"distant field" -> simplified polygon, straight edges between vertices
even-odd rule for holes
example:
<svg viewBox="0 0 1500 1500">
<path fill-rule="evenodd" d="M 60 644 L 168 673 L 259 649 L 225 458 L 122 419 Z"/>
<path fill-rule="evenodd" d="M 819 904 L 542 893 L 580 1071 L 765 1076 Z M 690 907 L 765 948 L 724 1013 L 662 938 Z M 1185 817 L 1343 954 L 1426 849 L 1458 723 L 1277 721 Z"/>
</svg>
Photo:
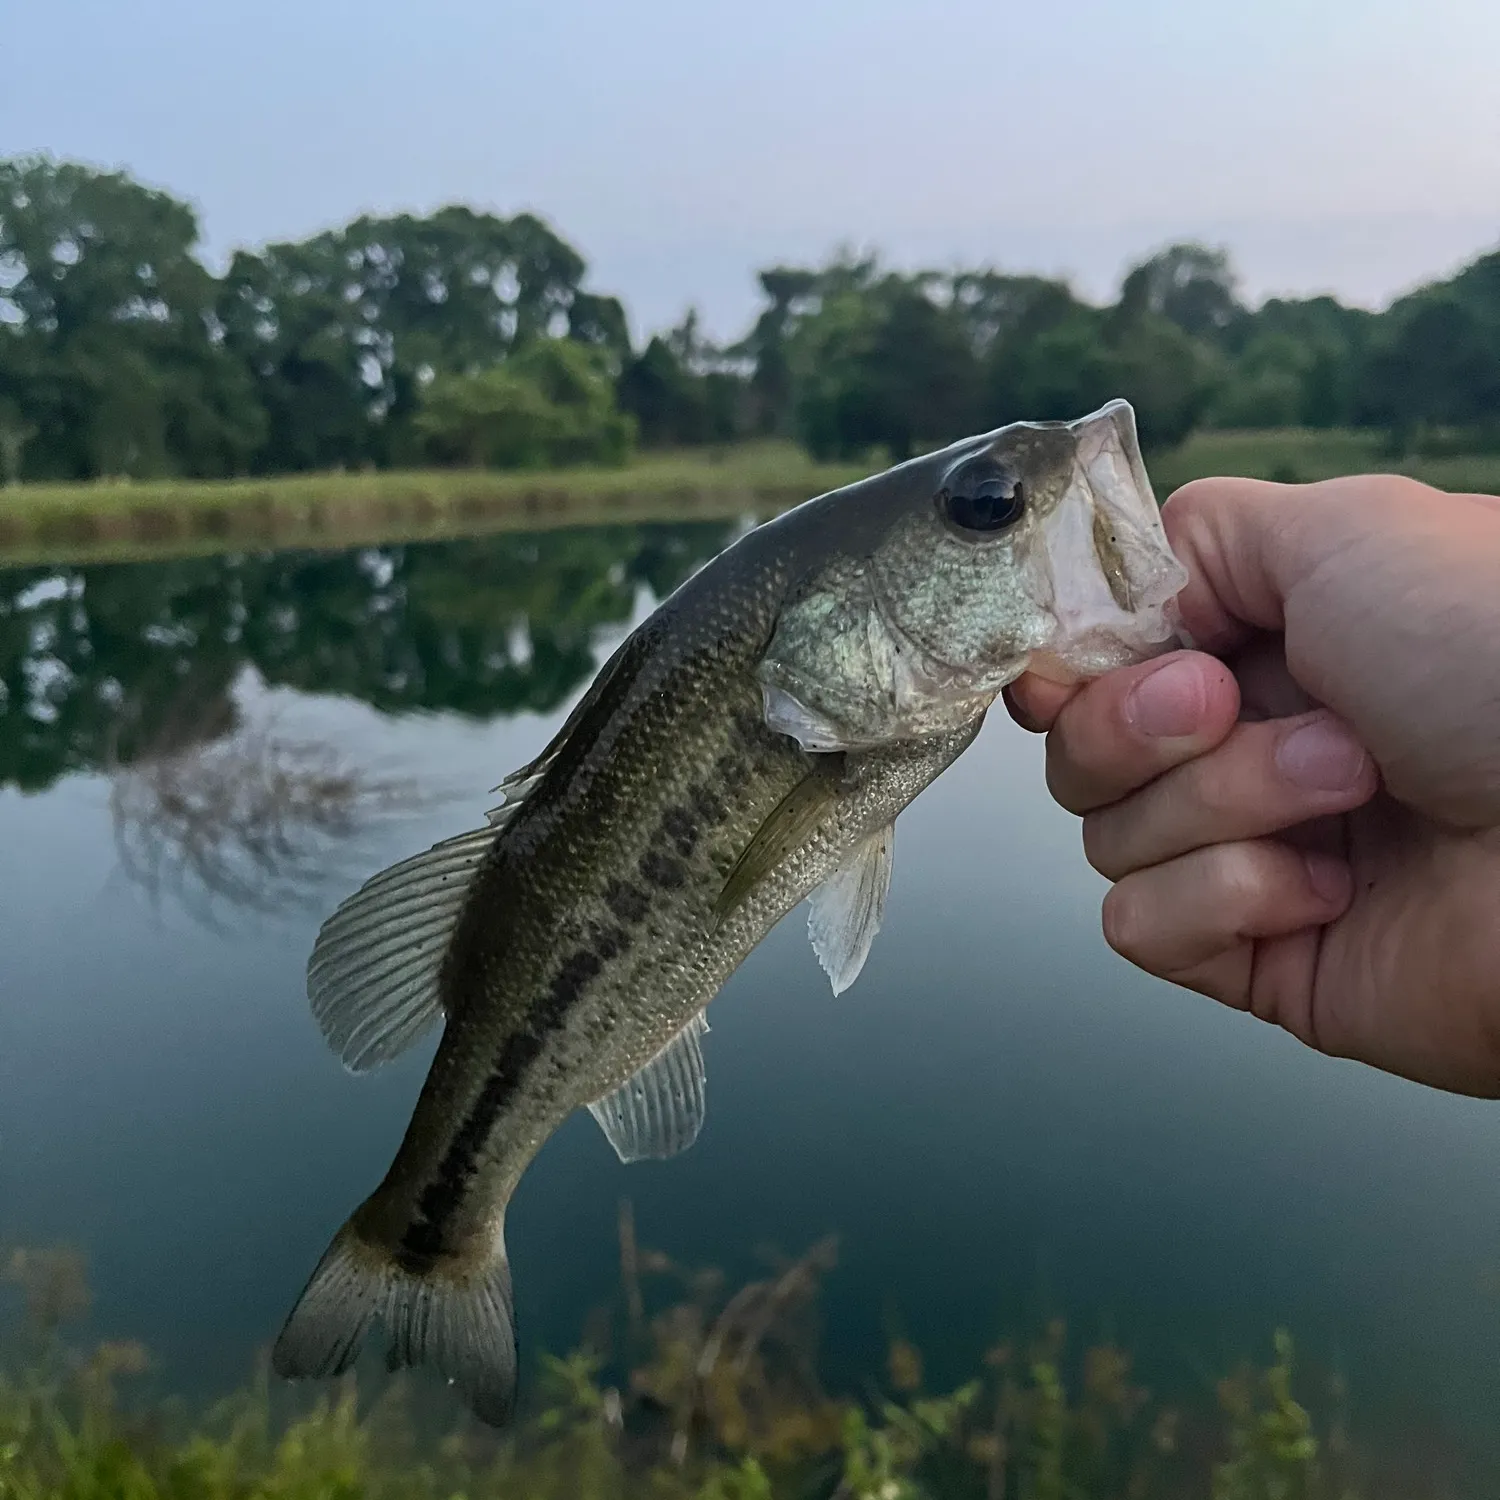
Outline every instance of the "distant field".
<svg viewBox="0 0 1500 1500">
<path fill-rule="evenodd" d="M 645 457 L 622 469 L 521 473 L 458 471 L 311 474 L 277 479 L 205 482 L 106 482 L 69 486 L 26 486 L 0 491 L 0 562 L 122 559 L 256 547 L 335 547 L 516 529 L 773 513 L 870 471 L 870 465 L 818 465 L 791 444 L 757 443 L 720 451 Z M 1160 498 L 1182 483 L 1207 474 L 1237 474 L 1299 482 L 1359 471 L 1390 470 L 1375 436 L 1356 432 L 1291 431 L 1201 434 L 1150 464 Z M 1400 468 L 1443 488 L 1500 492 L 1500 454 L 1412 461 Z"/>
<path fill-rule="evenodd" d="M 1182 448 L 1161 456 L 1150 464 L 1154 484 L 1161 499 L 1186 481 L 1208 475 L 1238 475 L 1298 483 L 1362 472 L 1403 472 L 1446 490 L 1500 494 L 1500 453 L 1412 459 L 1397 464 L 1385 456 L 1379 435 L 1356 430 L 1290 430 L 1251 432 L 1205 432 L 1194 435 Z"/>
</svg>

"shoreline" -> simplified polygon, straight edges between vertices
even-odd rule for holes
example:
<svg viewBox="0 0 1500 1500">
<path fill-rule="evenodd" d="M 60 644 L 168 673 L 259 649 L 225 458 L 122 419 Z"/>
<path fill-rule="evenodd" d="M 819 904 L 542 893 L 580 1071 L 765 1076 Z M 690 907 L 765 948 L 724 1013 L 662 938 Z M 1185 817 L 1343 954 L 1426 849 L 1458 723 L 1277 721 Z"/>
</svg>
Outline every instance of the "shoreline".
<svg viewBox="0 0 1500 1500">
<path fill-rule="evenodd" d="M 261 549 L 307 548 L 316 550 L 578 526 L 769 516 L 884 467 L 879 457 L 860 463 L 816 463 L 792 444 L 767 442 L 727 450 L 646 456 L 618 469 L 517 472 L 434 470 L 310 474 L 219 481 L 105 481 L 72 485 L 29 485 L 0 490 L 0 567 L 137 560 Z M 1357 472 L 1400 471 L 1442 488 L 1500 493 L 1500 453 L 1409 459 L 1393 466 L 1381 453 L 1378 433 L 1294 430 L 1273 432 L 1204 432 L 1148 462 L 1159 501 L 1191 478 L 1230 473 L 1297 483 Z"/>
</svg>

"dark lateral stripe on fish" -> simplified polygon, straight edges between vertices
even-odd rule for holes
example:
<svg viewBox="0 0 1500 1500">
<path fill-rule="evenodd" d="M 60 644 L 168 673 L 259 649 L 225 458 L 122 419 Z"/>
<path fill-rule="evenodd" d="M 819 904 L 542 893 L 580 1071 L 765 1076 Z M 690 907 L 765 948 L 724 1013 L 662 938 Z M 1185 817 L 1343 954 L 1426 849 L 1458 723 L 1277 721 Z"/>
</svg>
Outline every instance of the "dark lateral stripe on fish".
<svg viewBox="0 0 1500 1500">
<path fill-rule="evenodd" d="M 676 889 L 686 884 L 687 868 L 678 860 L 653 848 L 642 856 L 638 864 L 639 871 L 647 881 L 664 889 Z"/>
<path fill-rule="evenodd" d="M 492 1071 L 442 1159 L 435 1179 L 424 1189 L 418 1205 L 418 1217 L 408 1228 L 401 1242 L 402 1264 L 408 1270 L 426 1269 L 443 1253 L 447 1230 L 460 1205 L 477 1160 L 498 1117 L 529 1066 L 541 1052 L 547 1035 L 561 1028 L 586 987 L 602 972 L 606 962 L 627 948 L 631 939 L 622 929 L 605 929 L 596 935 L 595 946 L 578 949 L 563 961 L 554 980 L 528 1015 L 529 1026 L 505 1039 Z"/>
<path fill-rule="evenodd" d="M 699 831 L 698 822 L 686 808 L 670 805 L 664 812 L 659 825 L 660 833 L 671 840 L 680 855 L 686 858 L 691 856 L 696 846 Z"/>
<path fill-rule="evenodd" d="M 408 1270 L 429 1267 L 443 1251 L 447 1233 L 490 1132 L 527 1069 L 541 1052 L 546 1037 L 565 1023 L 567 1015 L 602 969 L 630 946 L 631 937 L 624 928 L 595 928 L 590 946 L 580 948 L 563 961 L 553 981 L 529 1011 L 524 1028 L 506 1040 L 479 1095 L 443 1157 L 436 1176 L 421 1193 L 417 1217 L 403 1236 L 400 1255 Z M 716 825 L 729 816 L 727 806 L 705 788 L 696 784 L 688 789 L 689 807 L 673 804 L 662 811 L 650 848 L 637 864 L 641 874 L 650 885 L 666 890 L 685 885 L 689 873 L 683 862 L 695 851 L 704 825 Z M 648 891 L 617 878 L 604 891 L 606 903 L 623 924 L 638 925 L 648 916 L 652 902 Z M 739 780 L 749 772 L 742 761 L 733 767 Z"/>
<path fill-rule="evenodd" d="M 711 792 L 705 787 L 695 784 L 689 790 L 689 796 L 698 815 L 707 825 L 716 826 L 722 823 L 728 817 L 728 811 L 724 804 Z"/>
</svg>

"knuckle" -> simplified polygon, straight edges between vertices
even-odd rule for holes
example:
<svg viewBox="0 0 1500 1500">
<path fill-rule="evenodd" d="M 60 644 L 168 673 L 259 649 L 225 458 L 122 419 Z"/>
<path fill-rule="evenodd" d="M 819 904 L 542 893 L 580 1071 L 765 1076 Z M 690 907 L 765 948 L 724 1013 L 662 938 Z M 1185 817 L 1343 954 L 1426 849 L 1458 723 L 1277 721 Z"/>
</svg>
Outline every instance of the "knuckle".
<svg viewBox="0 0 1500 1500">
<path fill-rule="evenodd" d="M 1111 950 L 1134 963 L 1142 954 L 1147 925 L 1147 914 L 1136 892 L 1128 884 L 1115 885 L 1107 894 L 1102 905 L 1101 918 L 1104 937 Z"/>
<path fill-rule="evenodd" d="M 1138 777 L 1130 761 L 1128 743 L 1114 726 L 1119 722 L 1118 689 L 1103 678 L 1078 694 L 1063 710 L 1047 737 L 1046 770 L 1048 789 L 1065 809 L 1079 815 L 1112 802 L 1129 790 L 1133 781 L 1147 779 L 1144 773 Z"/>
<path fill-rule="evenodd" d="M 1191 524 L 1194 513 L 1205 501 L 1211 499 L 1217 487 L 1212 477 L 1189 480 L 1171 493 L 1163 504 L 1164 521 L 1170 511 L 1173 526 Z"/>
<path fill-rule="evenodd" d="M 1242 810 L 1248 789 L 1255 790 L 1260 784 L 1260 779 L 1247 776 L 1246 757 L 1248 736 L 1243 725 L 1218 752 L 1204 756 L 1193 765 L 1191 798 L 1206 826 L 1212 828 L 1232 819 Z"/>
<path fill-rule="evenodd" d="M 1430 486 L 1409 476 L 1396 474 L 1381 476 L 1375 481 L 1383 497 L 1395 504 L 1412 507 L 1429 502 L 1437 492 Z"/>
<path fill-rule="evenodd" d="M 1097 810 L 1085 814 L 1082 820 L 1082 839 L 1085 858 L 1096 873 L 1114 881 L 1126 872 L 1121 863 L 1119 852 L 1121 844 L 1117 817 L 1112 810 Z"/>
<path fill-rule="evenodd" d="M 1094 804 L 1087 792 L 1088 777 L 1076 760 L 1061 730 L 1055 729 L 1048 736 L 1046 741 L 1045 778 L 1048 791 L 1055 801 L 1067 811 L 1080 816 Z"/>
<path fill-rule="evenodd" d="M 1230 843 L 1216 846 L 1205 852 L 1208 882 L 1221 902 L 1228 908 L 1240 911 L 1252 911 L 1259 907 L 1266 893 L 1268 883 L 1266 851 L 1251 843 Z"/>
<path fill-rule="evenodd" d="M 1179 556 L 1200 556 L 1215 549 L 1215 513 L 1223 503 L 1225 484 L 1222 479 L 1200 478 L 1186 483 L 1171 494 L 1163 504 L 1161 515 L 1169 543 Z"/>
<path fill-rule="evenodd" d="M 1020 727 L 1030 733 L 1042 733 L 1047 727 L 1032 710 L 1023 691 L 1019 691 L 1012 685 L 1002 690 L 1002 700 L 1012 720 Z"/>
</svg>

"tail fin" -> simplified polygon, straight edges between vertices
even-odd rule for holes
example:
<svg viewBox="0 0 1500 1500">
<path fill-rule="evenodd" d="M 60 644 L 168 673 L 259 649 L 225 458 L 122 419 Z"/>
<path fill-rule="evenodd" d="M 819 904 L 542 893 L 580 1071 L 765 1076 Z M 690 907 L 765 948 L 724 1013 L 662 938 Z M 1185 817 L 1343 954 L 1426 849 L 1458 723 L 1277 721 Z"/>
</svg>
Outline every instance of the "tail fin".
<svg viewBox="0 0 1500 1500">
<path fill-rule="evenodd" d="M 354 1364 L 374 1317 L 380 1316 L 391 1339 L 388 1367 L 429 1366 L 458 1389 L 476 1416 L 492 1426 L 504 1426 L 514 1408 L 517 1368 L 511 1282 L 501 1227 L 489 1258 L 468 1268 L 447 1260 L 418 1275 L 402 1268 L 386 1249 L 363 1240 L 350 1222 L 340 1230 L 319 1263 L 281 1332 L 272 1352 L 272 1368 L 285 1379 L 322 1378 L 342 1374 Z"/>
</svg>

